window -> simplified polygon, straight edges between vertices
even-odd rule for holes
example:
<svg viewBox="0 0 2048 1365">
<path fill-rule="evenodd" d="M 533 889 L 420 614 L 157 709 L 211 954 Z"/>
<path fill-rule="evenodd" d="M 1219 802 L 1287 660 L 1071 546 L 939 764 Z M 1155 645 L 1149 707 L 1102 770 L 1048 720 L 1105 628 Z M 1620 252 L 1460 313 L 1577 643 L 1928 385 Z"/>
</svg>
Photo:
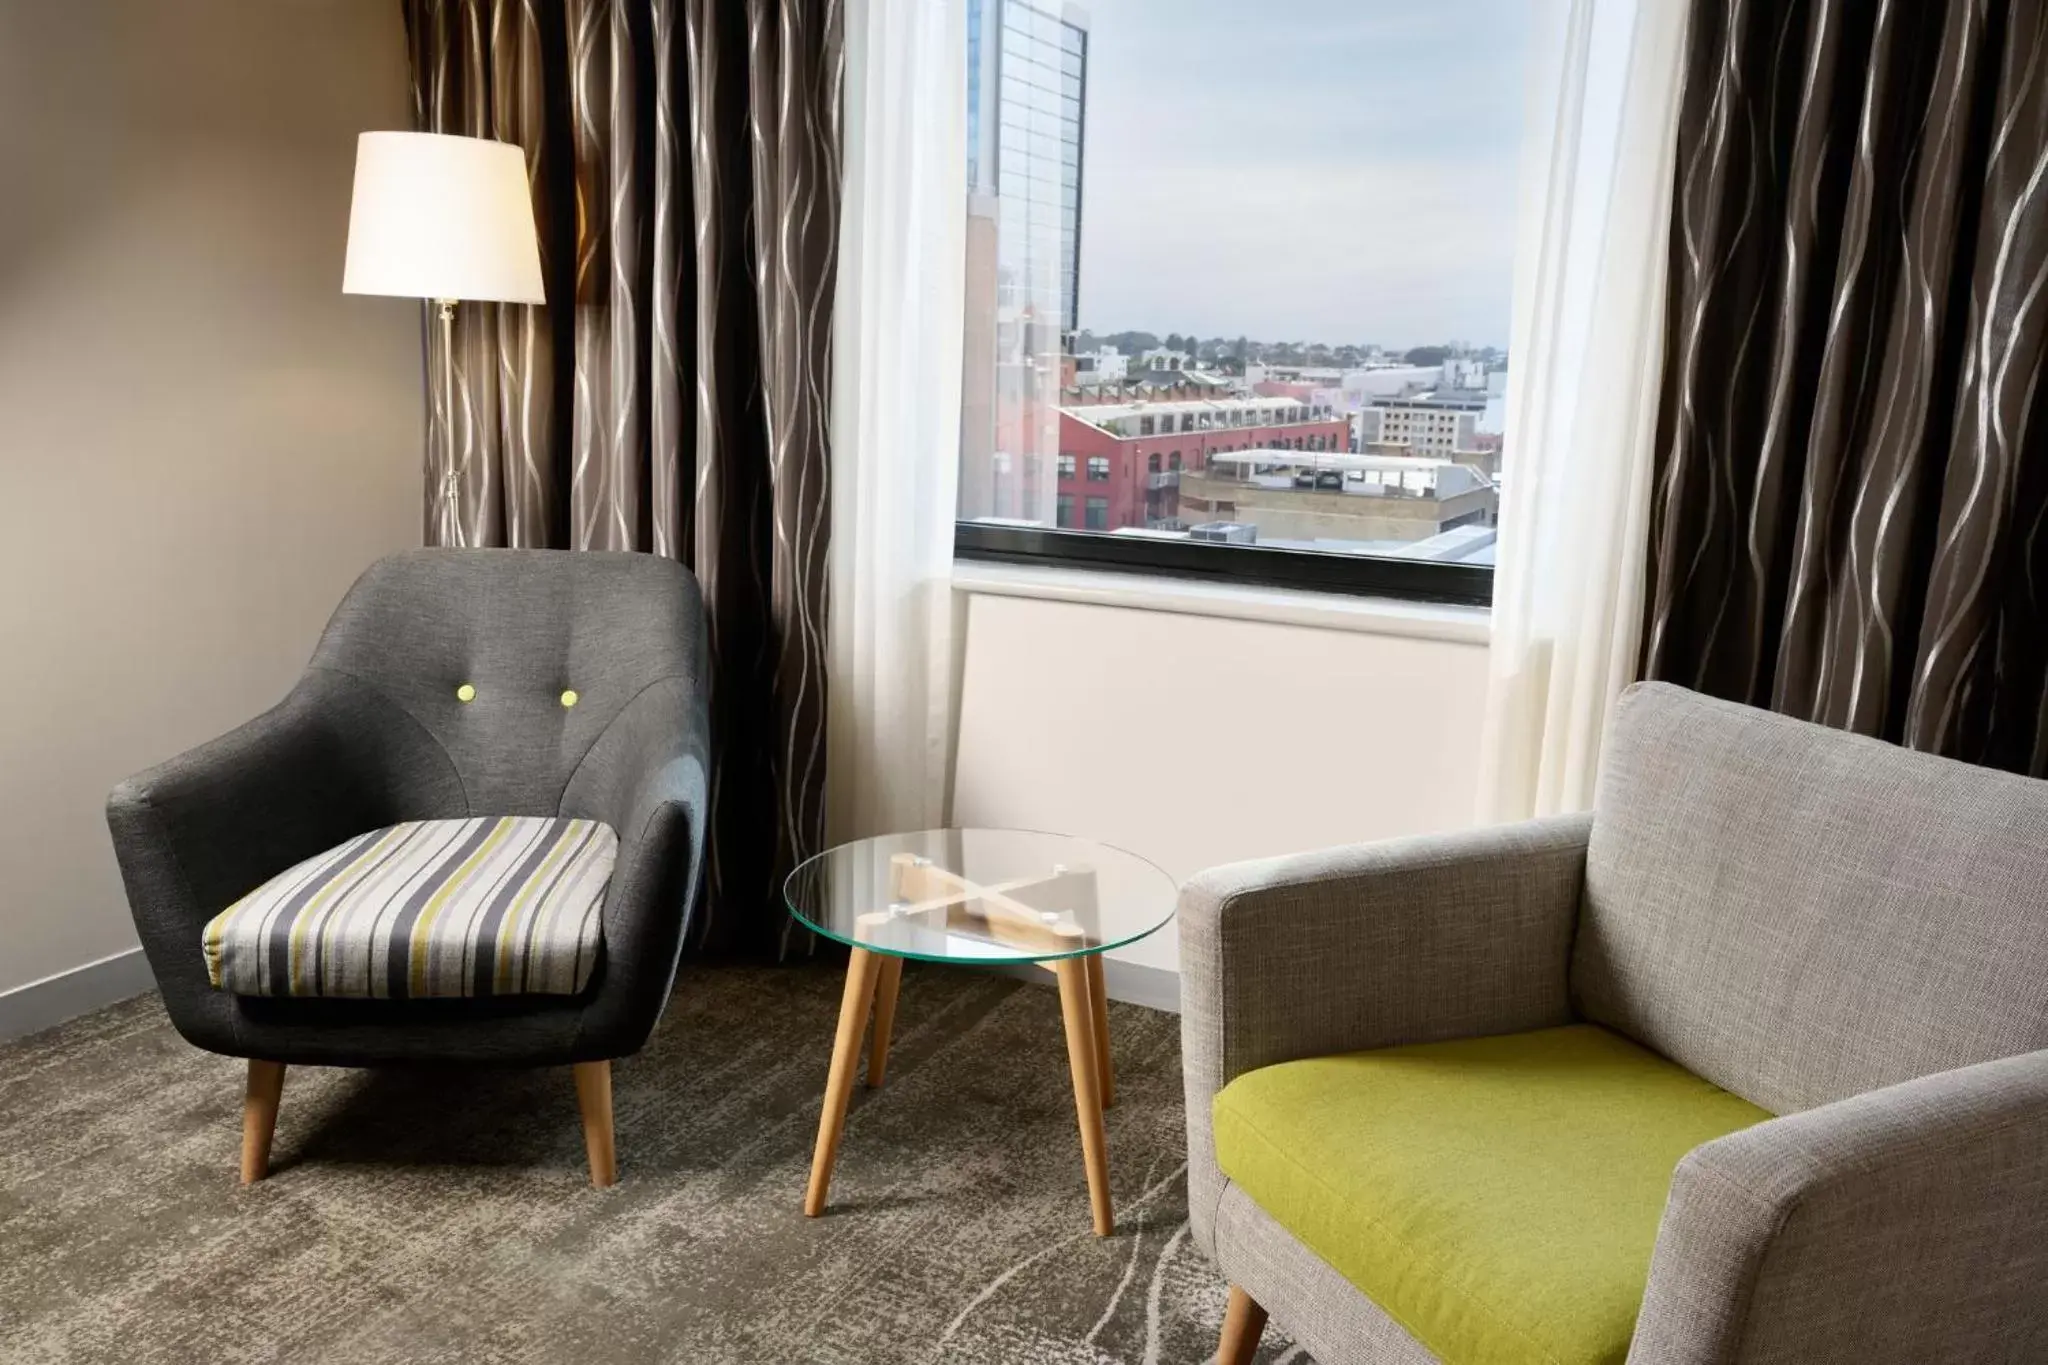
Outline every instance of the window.
<svg viewBox="0 0 2048 1365">
<path fill-rule="evenodd" d="M 963 372 L 959 553 L 1465 601 L 1488 600 L 1501 468 L 1513 460 L 1500 443 L 1513 238 L 1521 79 L 1531 9 L 1521 0 L 1474 0 L 1471 7 L 1404 6 L 1399 26 L 1341 25 L 1311 6 L 1262 6 L 1253 25 L 1232 7 L 1070 6 L 1058 0 L 974 0 L 968 7 L 967 367 Z M 1073 504 L 1071 480 L 1110 484 L 1112 467 L 1158 478 Z M 1185 452 L 1147 449 L 1154 439 L 1206 431 L 1232 438 Z M 1308 182 L 1273 175 L 1276 146 L 1319 168 Z M 1373 70 L 1430 72 L 1429 82 L 1358 79 Z M 1259 194 L 1214 196 L 1199 186 L 1256 183 Z M 1085 403 L 1060 381 L 1079 369 Z M 1172 203 L 1171 186 L 1187 186 L 1195 201 Z M 1203 535 L 1204 521 L 1242 528 Z M 1124 55 L 1167 51 L 1165 63 Z"/>
</svg>

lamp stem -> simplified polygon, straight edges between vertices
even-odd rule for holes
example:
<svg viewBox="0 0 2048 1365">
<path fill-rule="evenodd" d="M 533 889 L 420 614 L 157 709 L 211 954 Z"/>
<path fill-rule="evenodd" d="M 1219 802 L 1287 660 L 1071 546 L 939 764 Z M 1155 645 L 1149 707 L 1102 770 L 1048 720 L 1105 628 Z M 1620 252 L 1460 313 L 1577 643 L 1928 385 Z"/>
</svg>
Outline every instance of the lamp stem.
<svg viewBox="0 0 2048 1365">
<path fill-rule="evenodd" d="M 457 547 L 466 547 L 466 539 L 460 513 L 459 492 L 462 470 L 458 464 L 458 450 L 453 399 L 454 388 L 452 356 L 456 299 L 437 299 L 442 332 L 442 352 L 444 423 L 446 442 L 444 497 L 452 543 Z"/>
</svg>

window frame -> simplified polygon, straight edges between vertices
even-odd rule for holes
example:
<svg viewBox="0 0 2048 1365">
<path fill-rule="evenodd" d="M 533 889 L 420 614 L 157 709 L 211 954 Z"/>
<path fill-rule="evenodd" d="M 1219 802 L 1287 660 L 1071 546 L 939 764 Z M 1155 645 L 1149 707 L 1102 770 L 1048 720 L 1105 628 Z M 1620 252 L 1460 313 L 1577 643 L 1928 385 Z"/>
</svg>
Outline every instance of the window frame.
<svg viewBox="0 0 2048 1365">
<path fill-rule="evenodd" d="M 1494 571 L 1492 566 L 1136 536 L 1081 530 L 1068 530 L 962 521 L 956 522 L 955 555 L 959 559 L 1122 573 L 1159 575 L 1231 585 L 1282 588 L 1460 606 L 1491 607 Z"/>
</svg>

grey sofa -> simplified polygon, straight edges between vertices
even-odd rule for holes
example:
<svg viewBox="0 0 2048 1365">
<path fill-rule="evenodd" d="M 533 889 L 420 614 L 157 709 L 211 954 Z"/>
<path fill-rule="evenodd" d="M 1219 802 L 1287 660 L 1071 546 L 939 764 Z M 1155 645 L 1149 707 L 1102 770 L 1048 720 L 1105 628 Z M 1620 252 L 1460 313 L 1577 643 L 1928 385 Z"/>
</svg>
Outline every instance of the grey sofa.
<svg viewBox="0 0 2048 1365">
<path fill-rule="evenodd" d="M 121 784 L 108 800 L 108 824 L 140 937 L 173 1024 L 195 1046 L 252 1060 L 243 1178 L 263 1175 L 284 1063 L 366 1066 L 408 1063 L 576 1064 L 595 1181 L 611 1179 L 609 1060 L 637 1051 L 658 1021 L 672 986 L 696 890 L 703 843 L 708 764 L 703 610 L 695 579 L 679 565 L 651 555 L 494 550 L 423 550 L 386 557 L 364 573 L 336 610 L 304 675 L 279 706 L 232 732 Z M 616 866 L 601 906 L 602 954 L 583 993 L 452 999 L 325 999 L 235 995 L 211 986 L 199 936 L 208 919 L 272 875 L 363 832 L 405 821 L 480 815 L 574 816 L 602 821 L 618 833 Z"/>
<path fill-rule="evenodd" d="M 1285 1062 L 1588 1023 L 1768 1112 L 1762 1120 L 1686 1151 L 1644 1226 L 1640 1307 L 1607 1358 L 1652 1365 L 2048 1361 L 2048 784 L 1928 756 L 1658 685 L 1637 685 L 1622 699 L 1610 730 L 1594 813 L 1438 837 L 1413 838 L 1215 869 L 1185 887 L 1180 913 L 1192 1235 L 1234 1286 L 1220 1362 L 1249 1361 L 1267 1314 L 1324 1365 L 1437 1360 L 1417 1337 L 1306 1244 L 1219 1167 L 1216 1097 L 1232 1082 Z"/>
</svg>

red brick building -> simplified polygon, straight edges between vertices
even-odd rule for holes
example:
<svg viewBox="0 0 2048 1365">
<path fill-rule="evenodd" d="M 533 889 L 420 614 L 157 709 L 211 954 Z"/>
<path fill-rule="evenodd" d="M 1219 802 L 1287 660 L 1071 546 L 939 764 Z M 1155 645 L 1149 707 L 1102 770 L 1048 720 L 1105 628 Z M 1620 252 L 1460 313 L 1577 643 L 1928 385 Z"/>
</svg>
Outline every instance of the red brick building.
<svg viewBox="0 0 2048 1365">
<path fill-rule="evenodd" d="M 1210 398 L 1069 403 L 1061 408 L 1056 525 L 1069 529 L 1105 530 L 1178 524 L 1180 472 L 1206 470 L 1209 454 L 1254 449 L 1348 450 L 1349 420 L 1327 405 L 1285 396 L 1232 395 Z"/>
</svg>

